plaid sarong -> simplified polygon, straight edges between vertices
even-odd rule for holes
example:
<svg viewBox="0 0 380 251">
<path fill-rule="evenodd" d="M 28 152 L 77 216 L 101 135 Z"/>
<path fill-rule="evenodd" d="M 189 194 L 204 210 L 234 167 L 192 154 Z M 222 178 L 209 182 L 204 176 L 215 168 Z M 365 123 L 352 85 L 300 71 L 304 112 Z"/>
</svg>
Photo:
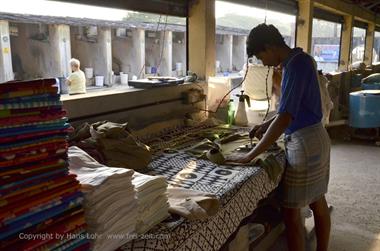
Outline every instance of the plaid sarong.
<svg viewBox="0 0 380 251">
<path fill-rule="evenodd" d="M 301 129 L 291 134 L 285 136 L 285 140 L 287 163 L 284 176 L 281 185 L 281 202 L 284 207 L 293 208 L 301 208 L 309 205 L 317 200 L 327 193 L 329 178 L 330 156 L 330 140 L 326 130 L 321 123 L 320 123 Z"/>
</svg>

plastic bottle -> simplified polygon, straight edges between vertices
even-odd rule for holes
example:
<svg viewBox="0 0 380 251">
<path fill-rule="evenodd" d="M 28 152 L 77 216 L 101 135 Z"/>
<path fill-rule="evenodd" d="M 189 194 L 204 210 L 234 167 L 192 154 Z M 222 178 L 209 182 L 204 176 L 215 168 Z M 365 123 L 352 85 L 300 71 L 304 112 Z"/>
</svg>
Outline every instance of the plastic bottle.
<svg viewBox="0 0 380 251">
<path fill-rule="evenodd" d="M 232 99 L 230 99 L 228 105 L 227 118 L 227 122 L 229 125 L 233 125 L 234 123 L 235 117 L 235 113 L 234 100 Z"/>
<path fill-rule="evenodd" d="M 236 95 L 239 97 L 239 103 L 235 118 L 235 124 L 241 126 L 247 126 L 248 124 L 248 120 L 246 110 L 245 102 L 247 102 L 249 108 L 250 106 L 250 99 L 248 95 L 244 94 L 244 91 L 242 90 L 240 95 Z"/>
</svg>

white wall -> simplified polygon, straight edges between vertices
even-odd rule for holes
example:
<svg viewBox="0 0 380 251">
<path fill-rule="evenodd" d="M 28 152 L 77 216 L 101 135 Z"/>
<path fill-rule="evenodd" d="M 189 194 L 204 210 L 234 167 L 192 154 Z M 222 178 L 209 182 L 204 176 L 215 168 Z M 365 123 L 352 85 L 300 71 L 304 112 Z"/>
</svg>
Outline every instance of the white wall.
<svg viewBox="0 0 380 251">
<path fill-rule="evenodd" d="M 58 25 L 48 25 L 48 37 L 44 40 L 32 39 L 36 34 L 40 32 L 39 26 L 35 24 L 24 24 L 18 23 L 18 36 L 11 36 L 11 42 L 14 71 L 21 71 L 19 76 L 23 79 L 43 78 L 56 77 L 61 77 L 67 74 L 68 68 L 68 63 L 63 61 L 70 60 L 70 48 L 69 27 Z"/>
<path fill-rule="evenodd" d="M 128 73 L 130 78 L 134 75 L 138 76 L 144 63 L 141 59 L 141 55 L 145 55 L 145 46 L 144 30 L 132 30 L 132 36 L 119 38 L 115 36 L 115 29 L 112 32 L 112 46 L 113 68 L 113 72 L 121 72 Z M 142 32 L 142 35 L 138 34 Z"/>
<path fill-rule="evenodd" d="M 153 67 L 151 66 L 157 67 L 160 55 L 161 48 L 160 33 L 158 32 L 156 33 L 153 31 L 146 31 L 145 34 L 145 66 L 148 67 Z M 149 38 L 149 34 L 152 34 L 155 33 L 155 37 L 154 38 L 150 37 Z"/>
<path fill-rule="evenodd" d="M 232 69 L 232 48 L 233 50 L 232 41 L 232 35 L 216 35 L 216 60 L 221 62 L 220 63 L 221 69 L 222 72 L 227 71 L 231 71 Z"/>
<path fill-rule="evenodd" d="M 185 33 L 173 32 L 173 43 L 172 47 L 173 51 L 172 56 L 173 57 L 172 62 L 172 69 L 175 69 L 176 65 L 176 63 L 182 63 L 182 67 L 183 75 L 186 75 L 186 38 Z M 182 43 L 178 43 L 178 40 L 182 41 L 180 42 Z"/>
<path fill-rule="evenodd" d="M 79 59 L 81 63 L 81 69 L 84 70 L 84 68 L 89 67 L 94 69 L 94 75 L 105 76 L 105 84 L 108 84 L 111 71 L 112 71 L 112 56 L 111 33 L 111 28 L 98 28 L 97 42 L 90 42 L 85 40 L 84 36 L 82 36 L 82 39 L 78 39 L 78 29 L 71 29 L 71 39 L 72 57 Z"/>
</svg>

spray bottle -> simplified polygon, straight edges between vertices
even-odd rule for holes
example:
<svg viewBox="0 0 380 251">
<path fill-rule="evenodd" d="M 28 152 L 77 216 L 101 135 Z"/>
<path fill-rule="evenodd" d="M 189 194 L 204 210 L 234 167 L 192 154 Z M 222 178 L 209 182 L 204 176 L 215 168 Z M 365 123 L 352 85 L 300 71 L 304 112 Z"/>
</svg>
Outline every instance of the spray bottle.
<svg viewBox="0 0 380 251">
<path fill-rule="evenodd" d="M 241 90 L 241 94 L 239 95 L 240 94 L 236 95 L 239 97 L 239 103 L 235 118 L 235 124 L 241 126 L 247 126 L 248 124 L 247 114 L 246 109 L 245 102 L 247 102 L 249 108 L 250 106 L 250 99 L 248 95 L 244 94 L 244 90 Z"/>
<path fill-rule="evenodd" d="M 232 99 L 231 98 L 228 104 L 227 118 L 227 122 L 229 125 L 233 125 L 234 124 L 235 114 L 235 108 L 233 102 L 235 101 Z"/>
</svg>

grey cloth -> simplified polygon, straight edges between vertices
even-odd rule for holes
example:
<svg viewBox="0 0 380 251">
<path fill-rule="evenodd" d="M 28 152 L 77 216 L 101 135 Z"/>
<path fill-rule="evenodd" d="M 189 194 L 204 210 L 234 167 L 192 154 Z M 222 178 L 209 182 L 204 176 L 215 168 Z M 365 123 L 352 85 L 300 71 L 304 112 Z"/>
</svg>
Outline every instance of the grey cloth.
<svg viewBox="0 0 380 251">
<path fill-rule="evenodd" d="M 189 189 L 173 187 L 168 187 L 169 212 L 175 214 L 177 214 L 189 220 L 202 220 L 214 215 L 218 212 L 220 205 L 219 201 L 215 195 L 213 194 L 203 192 Z"/>
<path fill-rule="evenodd" d="M 323 196 L 327 191 L 329 179 L 330 155 L 330 140 L 326 130 L 321 123 L 320 123 L 298 130 L 286 138 L 286 147 L 287 165 L 281 186 L 281 199 L 284 207 L 295 208 L 300 208 L 308 205 L 314 202 Z"/>
<path fill-rule="evenodd" d="M 127 124 L 120 124 L 106 121 L 102 121 L 91 125 L 90 130 L 91 137 L 95 140 L 100 150 L 105 157 L 108 166 L 121 167 L 136 170 L 141 170 L 147 167 L 152 158 L 152 155 L 149 147 L 136 139 L 127 128 Z"/>
</svg>

